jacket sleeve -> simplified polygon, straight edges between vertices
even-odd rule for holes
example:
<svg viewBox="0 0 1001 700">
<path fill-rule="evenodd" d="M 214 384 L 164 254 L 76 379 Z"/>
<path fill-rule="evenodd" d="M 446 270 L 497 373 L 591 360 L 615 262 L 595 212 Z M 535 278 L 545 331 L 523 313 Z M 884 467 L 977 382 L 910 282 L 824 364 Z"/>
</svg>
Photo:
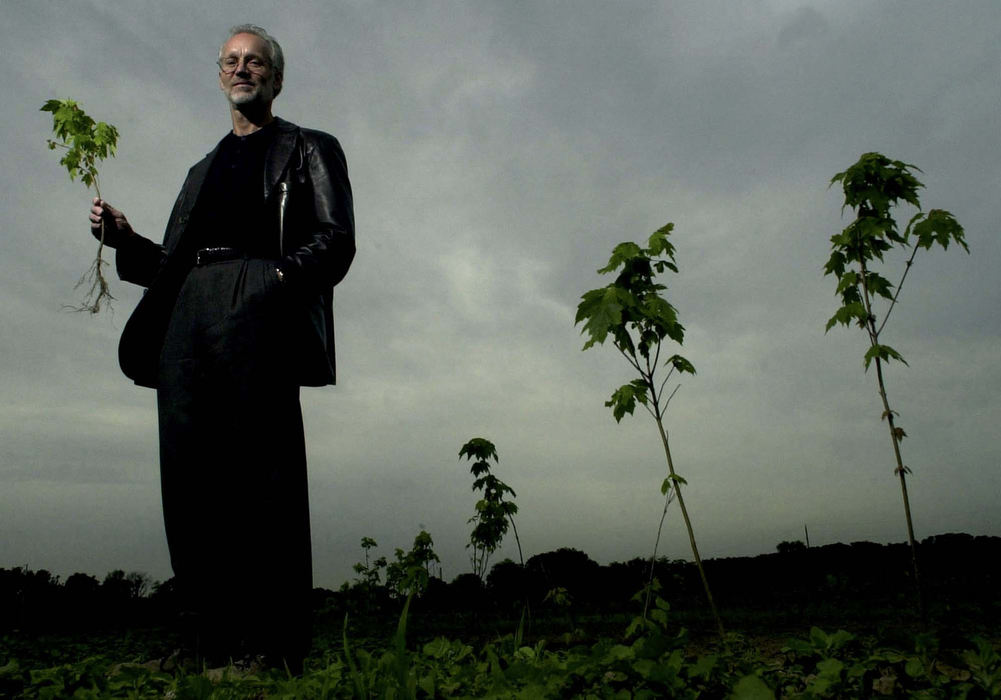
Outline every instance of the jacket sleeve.
<svg viewBox="0 0 1001 700">
<path fill-rule="evenodd" d="M 164 247 L 136 233 L 126 241 L 119 245 L 116 251 L 116 266 L 119 277 L 124 281 L 131 282 L 145 287 L 149 287 L 159 271 L 166 258 Z"/>
<path fill-rule="evenodd" d="M 337 139 L 326 133 L 304 129 L 304 165 L 310 186 L 309 191 L 312 201 L 312 211 L 305 212 L 304 220 L 296 220 L 289 223 L 309 229 L 290 232 L 299 245 L 287 253 L 280 265 L 290 285 L 322 294 L 327 292 L 345 276 L 355 254 L 353 203 L 345 156 Z"/>
</svg>

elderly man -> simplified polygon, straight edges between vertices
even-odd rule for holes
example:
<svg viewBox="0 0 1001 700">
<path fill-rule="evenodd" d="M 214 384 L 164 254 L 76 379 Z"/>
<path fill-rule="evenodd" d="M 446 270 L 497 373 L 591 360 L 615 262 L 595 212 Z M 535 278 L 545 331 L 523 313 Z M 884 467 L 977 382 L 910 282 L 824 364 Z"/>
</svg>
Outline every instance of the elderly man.
<svg viewBox="0 0 1001 700">
<path fill-rule="evenodd" d="M 162 494 L 166 533 L 176 583 L 196 633 L 198 657 L 210 663 L 260 655 L 299 671 L 310 641 L 311 558 L 306 467 L 299 387 L 335 383 L 332 289 L 345 275 L 355 253 L 352 198 L 343 152 L 333 135 L 300 127 L 272 115 L 272 102 L 282 89 L 284 62 L 281 46 L 262 28 L 243 24 L 232 29 L 219 54 L 219 84 L 229 106 L 233 128 L 206 157 L 191 168 L 173 208 L 162 245 L 136 234 L 121 211 L 96 198 L 90 212 L 91 231 L 115 248 L 119 277 L 148 288 L 123 331 L 119 349 L 120 365 L 128 378 L 157 390 Z"/>
</svg>

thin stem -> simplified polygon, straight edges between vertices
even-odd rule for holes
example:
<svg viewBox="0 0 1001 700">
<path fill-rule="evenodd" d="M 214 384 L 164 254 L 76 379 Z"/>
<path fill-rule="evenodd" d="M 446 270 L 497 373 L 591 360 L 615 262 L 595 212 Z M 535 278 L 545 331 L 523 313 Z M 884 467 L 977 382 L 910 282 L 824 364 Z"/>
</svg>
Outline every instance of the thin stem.
<svg viewBox="0 0 1001 700">
<path fill-rule="evenodd" d="M 508 518 L 513 530 L 515 537 L 519 553 L 519 558 L 521 566 L 524 567 L 524 562 L 520 540 L 512 515 L 508 513 Z"/>
<path fill-rule="evenodd" d="M 652 592 L 652 587 L 655 571 L 656 558 L 659 547 L 663 526 L 669 506 L 673 499 L 674 491 L 673 487 L 668 489 L 665 499 L 665 502 L 658 528 L 655 544 L 651 558 L 650 568 L 642 617 L 645 621 L 646 619 Z"/>
<path fill-rule="evenodd" d="M 628 353 L 616 342 L 614 344 L 616 348 L 635 370 L 641 374 L 644 374 L 639 364 L 635 359 L 634 355 Z"/>
<path fill-rule="evenodd" d="M 909 543 L 912 556 L 912 567 L 917 597 L 919 614 L 923 620 L 925 613 L 923 594 L 918 567 L 917 546 L 914 534 L 906 483 L 906 468 L 903 463 L 900 447 L 900 437 L 894 422 L 894 415 L 889 403 L 883 376 L 881 359 L 877 354 L 875 358 L 878 387 L 884 411 L 883 415 L 887 421 L 896 462 L 895 472 L 900 480 Z M 861 272 L 863 298 L 867 312 L 866 327 L 872 346 L 878 345 L 880 328 L 876 328 L 875 319 L 871 312 L 871 302 L 867 282 L 865 261 L 860 252 L 859 261 Z"/>
<path fill-rule="evenodd" d="M 658 415 L 656 422 L 661 437 L 670 474 L 672 478 L 673 485 L 687 530 L 693 554 L 711 610 L 716 622 L 721 640 L 725 643 L 725 631 L 722 621 L 715 604 L 696 543 L 692 526 L 677 479 L 669 446 L 668 437 L 663 425 L 662 419 Z"/>
<path fill-rule="evenodd" d="M 660 392 L 662 393 L 665 385 L 675 371 L 675 367 L 672 365 L 660 386 Z M 666 409 L 666 403 L 665 406 Z M 673 396 L 673 391 L 672 394 Z"/>
<path fill-rule="evenodd" d="M 664 404 L 664 409 L 666 409 L 674 395 L 675 395 L 680 388 L 681 384 L 678 384 L 668 397 Z"/>
<path fill-rule="evenodd" d="M 890 314 L 895 306 L 903 284 L 911 268 L 918 249 L 915 245 L 910 258 L 906 261 L 905 270 L 896 288 L 896 291 L 891 301 L 890 305 L 882 322 L 877 330 L 877 336 L 881 333 L 888 319 Z"/>
</svg>

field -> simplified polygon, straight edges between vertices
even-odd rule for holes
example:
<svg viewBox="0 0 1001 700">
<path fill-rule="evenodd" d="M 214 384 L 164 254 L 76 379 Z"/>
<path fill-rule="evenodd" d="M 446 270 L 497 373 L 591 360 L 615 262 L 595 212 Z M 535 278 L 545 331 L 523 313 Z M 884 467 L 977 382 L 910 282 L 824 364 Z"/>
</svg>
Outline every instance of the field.
<svg viewBox="0 0 1001 700">
<path fill-rule="evenodd" d="M 358 581 L 337 591 L 314 590 L 315 629 L 313 650 L 302 676 L 293 677 L 282 669 L 232 666 L 210 669 L 160 663 L 179 642 L 164 622 L 168 587 L 112 605 L 95 598 L 87 613 L 67 603 L 64 584 L 51 588 L 49 599 L 21 595 L 21 619 L 6 617 L 0 652 L 0 696 L 33 698 L 170 697 L 174 698 L 363 697 L 827 698 L 883 697 L 984 698 L 1001 696 L 1001 663 L 995 550 L 999 539 L 949 535 L 924 541 L 929 607 L 922 622 L 907 585 L 907 546 L 858 543 L 750 558 L 706 561 L 707 570 L 719 585 L 720 610 L 728 629 L 724 641 L 719 638 L 712 615 L 700 601 L 697 575 L 687 562 L 660 562 L 646 617 L 642 615 L 644 596 L 611 597 L 642 573 L 642 560 L 600 567 L 576 550 L 559 550 L 528 560 L 519 590 L 498 578 L 522 567 L 500 566 L 484 586 L 467 574 L 448 584 L 433 578 L 420 596 L 402 596 Z M 546 580 L 526 576 L 548 563 Z"/>
</svg>

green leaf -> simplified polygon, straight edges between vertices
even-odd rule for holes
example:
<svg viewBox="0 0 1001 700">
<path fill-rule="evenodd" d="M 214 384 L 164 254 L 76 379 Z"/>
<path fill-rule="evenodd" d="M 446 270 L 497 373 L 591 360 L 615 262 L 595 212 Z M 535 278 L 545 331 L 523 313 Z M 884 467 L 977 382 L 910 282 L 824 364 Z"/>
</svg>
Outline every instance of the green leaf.
<svg viewBox="0 0 1001 700">
<path fill-rule="evenodd" d="M 891 291 L 893 286 L 890 282 L 876 272 L 868 271 L 865 277 L 865 283 L 870 295 L 877 295 L 887 299 L 893 299 Z"/>
<path fill-rule="evenodd" d="M 742 677 L 736 684 L 731 695 L 729 696 L 730 700 L 775 700 L 775 694 L 759 676 L 751 674 Z"/>
<path fill-rule="evenodd" d="M 118 132 L 115 127 L 103 122 L 96 123 L 72 100 L 53 100 L 44 103 L 40 110 L 53 113 L 53 131 L 59 141 L 47 140 L 47 144 L 50 150 L 58 146 L 65 148 L 67 152 L 59 162 L 66 167 L 71 179 L 75 179 L 82 171 L 81 181 L 87 186 L 96 188 L 98 175 L 97 162 L 116 153 Z"/>
<path fill-rule="evenodd" d="M 674 246 L 668 241 L 668 237 L 674 228 L 674 224 L 669 222 L 653 233 L 648 240 L 647 254 L 651 257 L 659 257 L 665 255 L 672 260 L 674 259 Z M 676 272 L 678 271 L 673 265 L 669 265 L 671 269 Z"/>
<path fill-rule="evenodd" d="M 905 665 L 905 671 L 907 675 L 913 678 L 917 678 L 923 675 L 925 671 L 924 666 L 920 658 L 914 657 L 909 657 Z"/>
<path fill-rule="evenodd" d="M 831 329 L 835 325 L 839 323 L 846 326 L 854 322 L 860 325 L 864 325 L 868 317 L 864 305 L 860 302 L 855 302 L 841 307 L 836 312 L 828 321 L 825 328 L 825 332 Z"/>
<path fill-rule="evenodd" d="M 809 636 L 810 642 L 814 648 L 818 650 L 827 648 L 829 641 L 828 635 L 820 628 L 814 625 L 810 630 Z"/>
<path fill-rule="evenodd" d="M 645 404 L 647 401 L 647 387 L 637 380 L 633 382 L 620 387 L 614 392 L 609 400 L 605 402 L 605 406 L 613 408 L 613 415 L 618 423 L 626 413 L 633 415 L 637 401 Z"/>
<path fill-rule="evenodd" d="M 667 363 L 674 367 L 674 369 L 682 373 L 696 374 L 696 371 L 692 363 L 682 356 L 676 354 L 668 358 Z"/>
<path fill-rule="evenodd" d="M 499 461 L 496 449 L 493 443 L 486 439 L 482 438 L 472 438 L 463 445 L 459 452 L 459 458 L 467 457 L 467 459 L 486 460 L 491 459 Z"/>
<path fill-rule="evenodd" d="M 578 310 L 575 325 L 584 320 L 584 327 L 582 333 L 588 334 L 589 338 L 583 349 L 587 349 L 596 343 L 603 344 L 609 332 L 622 322 L 622 312 L 623 306 L 620 302 L 620 293 L 612 284 L 607 287 L 590 291 L 583 295 Z"/>
<path fill-rule="evenodd" d="M 964 236 L 964 229 L 948 211 L 933 209 L 928 213 L 926 218 L 913 227 L 913 233 L 917 238 L 917 245 L 928 250 L 936 243 L 944 249 L 948 248 L 950 242 L 955 242 L 969 252 Z"/>
<path fill-rule="evenodd" d="M 881 361 L 886 362 L 892 359 L 899 361 L 907 365 L 907 363 L 901 355 L 891 347 L 887 345 L 873 344 L 865 354 L 865 368 L 868 369 L 872 360 L 878 357 Z"/>
<path fill-rule="evenodd" d="M 605 274 L 613 271 L 619 267 L 626 264 L 635 258 L 642 255 L 643 251 L 636 243 L 630 242 L 624 242 L 619 244 L 613 249 L 613 253 L 606 266 L 597 270 L 599 274 Z"/>
<path fill-rule="evenodd" d="M 843 662 L 834 658 L 828 658 L 818 662 L 816 666 L 821 675 L 830 678 L 839 678 L 841 673 L 845 666 Z"/>
<path fill-rule="evenodd" d="M 831 255 L 824 267 L 824 275 L 833 274 L 840 279 L 844 273 L 845 266 L 847 262 L 847 256 L 839 250 L 835 250 Z"/>
<path fill-rule="evenodd" d="M 859 274 L 854 271 L 848 271 L 840 276 L 838 285 L 836 289 L 836 294 L 843 294 L 848 288 L 853 287 L 858 284 L 859 278 Z"/>
<path fill-rule="evenodd" d="M 689 665 L 687 673 L 690 678 L 703 678 L 708 680 L 713 670 L 717 666 L 718 658 L 716 654 L 707 654 L 705 655 L 700 655 L 694 663 Z"/>
</svg>

